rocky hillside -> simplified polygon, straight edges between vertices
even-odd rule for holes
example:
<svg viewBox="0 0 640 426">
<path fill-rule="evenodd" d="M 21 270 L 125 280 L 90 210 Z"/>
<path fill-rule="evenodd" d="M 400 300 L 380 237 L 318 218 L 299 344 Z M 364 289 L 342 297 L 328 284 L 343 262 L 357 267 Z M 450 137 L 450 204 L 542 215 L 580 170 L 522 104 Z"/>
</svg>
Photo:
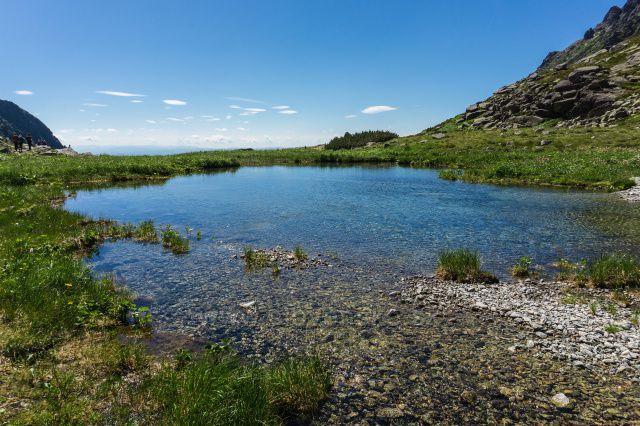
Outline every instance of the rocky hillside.
<svg viewBox="0 0 640 426">
<path fill-rule="evenodd" d="M 0 136 L 10 138 L 14 131 L 25 136 L 29 133 L 32 134 L 34 141 L 42 140 L 48 145 L 53 148 L 62 148 L 63 146 L 59 140 L 55 137 L 51 131 L 42 121 L 12 102 L 4 100 L 0 100 Z"/>
<path fill-rule="evenodd" d="M 608 12 L 602 23 L 587 31 L 583 39 L 573 44 L 563 51 L 550 53 L 536 72 L 513 84 L 500 88 L 488 99 L 470 106 L 457 121 L 461 128 L 469 127 L 488 129 L 502 129 L 534 126 L 549 120 L 555 120 L 558 127 L 593 126 L 614 126 L 616 121 L 627 116 L 640 113 L 640 0 L 629 0 L 623 8 L 615 7 Z"/>
</svg>

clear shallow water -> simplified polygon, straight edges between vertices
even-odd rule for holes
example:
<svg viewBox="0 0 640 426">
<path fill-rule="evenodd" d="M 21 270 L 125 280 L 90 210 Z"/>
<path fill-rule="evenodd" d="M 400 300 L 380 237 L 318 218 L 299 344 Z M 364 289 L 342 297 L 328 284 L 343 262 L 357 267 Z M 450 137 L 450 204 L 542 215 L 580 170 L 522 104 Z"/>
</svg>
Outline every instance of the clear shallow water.
<svg viewBox="0 0 640 426">
<path fill-rule="evenodd" d="M 486 269 L 506 278 L 510 266 L 522 255 L 532 256 L 537 264 L 547 265 L 561 257 L 578 260 L 613 251 L 638 252 L 640 209 L 611 195 L 584 192 L 474 185 L 440 180 L 436 171 L 395 167 L 248 167 L 216 174 L 178 177 L 157 185 L 79 191 L 66 204 L 67 209 L 99 218 L 136 222 L 152 218 L 157 225 L 172 224 L 184 233 L 185 225 L 203 233 L 201 242 L 192 237 L 190 254 L 176 257 L 158 246 L 124 241 L 104 244 L 89 261 L 97 273 L 112 273 L 140 297 L 139 302 L 152 308 L 156 329 L 209 338 L 231 337 L 247 353 L 263 357 L 271 354 L 271 348 L 311 347 L 328 333 L 351 333 L 357 325 L 367 330 L 387 311 L 381 296 L 402 287 L 399 283 L 402 276 L 433 273 L 439 251 L 447 247 L 466 247 L 480 251 Z M 275 281 L 269 271 L 245 272 L 242 260 L 236 257 L 247 243 L 257 248 L 302 246 L 312 254 L 333 252 L 339 259 L 328 258 L 333 267 L 286 271 Z M 258 314 L 247 316 L 237 303 L 258 300 Z"/>
<path fill-rule="evenodd" d="M 475 185 L 440 180 L 435 171 L 395 167 L 388 168 L 372 167 L 247 167 L 231 172 L 175 178 L 161 185 L 88 191 L 81 191 L 66 203 L 66 209 L 87 214 L 92 217 L 135 222 L 151 218 L 158 224 L 172 224 L 182 231 L 187 225 L 203 233 L 204 238 L 182 262 L 187 268 L 196 267 L 203 247 L 215 241 L 240 245 L 250 244 L 255 247 L 292 246 L 299 244 L 313 252 L 335 252 L 344 261 L 370 264 L 373 268 L 394 266 L 407 273 L 425 273 L 434 269 L 438 251 L 448 247 L 466 247 L 479 250 L 488 269 L 501 273 L 519 257 L 525 255 L 533 257 L 537 263 L 547 264 L 561 257 L 577 260 L 616 250 L 635 250 L 635 232 L 623 229 L 639 221 L 638 209 L 610 195 L 556 190 Z M 98 266 L 103 259 L 98 257 L 95 261 Z"/>
</svg>

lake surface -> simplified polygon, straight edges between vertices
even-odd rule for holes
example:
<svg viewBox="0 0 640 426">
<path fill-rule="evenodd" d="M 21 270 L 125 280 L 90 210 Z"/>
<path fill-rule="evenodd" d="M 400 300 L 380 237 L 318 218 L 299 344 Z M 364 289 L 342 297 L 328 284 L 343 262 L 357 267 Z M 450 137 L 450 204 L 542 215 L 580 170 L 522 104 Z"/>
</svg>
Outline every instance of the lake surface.
<svg viewBox="0 0 640 426">
<path fill-rule="evenodd" d="M 201 242 L 192 237 L 190 254 L 174 257 L 160 246 L 126 242 L 106 243 L 90 261 L 96 273 L 112 273 L 155 308 L 157 321 L 168 329 L 206 335 L 236 334 L 238 321 L 237 302 L 249 299 L 269 299 L 277 293 L 296 293 L 296 302 L 322 303 L 315 299 L 320 294 L 329 299 L 358 293 L 366 304 L 367 291 L 384 291 L 403 276 L 434 273 L 438 252 L 445 248 L 466 247 L 480 252 L 485 268 L 506 279 L 508 270 L 520 256 L 531 256 L 537 264 L 547 266 L 561 257 L 577 261 L 617 250 L 638 254 L 640 213 L 638 207 L 617 199 L 614 195 L 574 191 L 465 184 L 440 180 L 437 171 L 396 167 L 246 167 L 233 171 L 173 178 L 163 184 L 79 191 L 65 203 L 67 209 L 97 218 L 107 218 L 126 223 L 152 219 L 158 225 L 171 224 L 183 233 L 186 226 L 203 233 Z M 312 254 L 322 253 L 333 267 L 282 273 L 275 291 L 270 273 L 246 273 L 238 256 L 246 244 L 260 249 L 281 246 L 290 249 L 299 244 Z M 224 330 L 211 331 L 222 324 Z"/>
</svg>

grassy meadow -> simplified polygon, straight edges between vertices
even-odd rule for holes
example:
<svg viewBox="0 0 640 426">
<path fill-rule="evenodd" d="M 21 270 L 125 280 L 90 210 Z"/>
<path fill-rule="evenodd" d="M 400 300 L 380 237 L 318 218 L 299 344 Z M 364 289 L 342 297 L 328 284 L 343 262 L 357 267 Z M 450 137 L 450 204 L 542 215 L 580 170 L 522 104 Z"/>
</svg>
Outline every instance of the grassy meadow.
<svg viewBox="0 0 640 426">
<path fill-rule="evenodd" d="M 36 183 L 76 183 L 116 181 L 135 179 L 161 179 L 171 176 L 246 165 L 384 163 L 444 169 L 442 177 L 470 182 L 512 185 L 543 185 L 608 190 L 627 189 L 631 184 L 629 178 L 640 175 L 640 117 L 634 116 L 619 123 L 616 127 L 600 128 L 555 128 L 553 120 L 535 129 L 527 128 L 504 131 L 490 130 L 459 130 L 454 119 L 416 135 L 398 138 L 387 142 L 353 149 L 329 150 L 319 147 L 265 150 L 210 151 L 169 156 L 108 156 L 50 157 L 23 155 L 0 155 L 0 184 L 21 185 Z M 430 135 L 444 132 L 445 138 L 435 139 Z"/>
</svg>

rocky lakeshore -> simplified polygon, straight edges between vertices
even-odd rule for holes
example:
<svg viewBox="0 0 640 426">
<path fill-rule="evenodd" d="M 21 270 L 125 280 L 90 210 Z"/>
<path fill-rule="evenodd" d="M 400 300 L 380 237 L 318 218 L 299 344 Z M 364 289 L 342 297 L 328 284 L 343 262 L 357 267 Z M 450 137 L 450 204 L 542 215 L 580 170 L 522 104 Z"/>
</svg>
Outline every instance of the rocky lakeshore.
<svg viewBox="0 0 640 426">
<path fill-rule="evenodd" d="M 592 319 L 588 304 L 562 304 L 563 288 L 554 283 L 527 282 L 486 286 L 442 282 L 426 277 L 403 278 L 401 273 L 347 262 L 324 255 L 310 254 L 309 258 L 331 259 L 331 267 L 284 268 L 277 277 L 267 268 L 250 271 L 223 247 L 218 247 L 224 260 L 213 269 L 199 271 L 185 277 L 179 267 L 163 269 L 163 281 L 145 280 L 137 290 L 148 297 L 154 317 L 154 329 L 201 342 L 217 342 L 228 338 L 231 346 L 252 362 L 270 364 L 288 356 L 319 355 L 331 369 L 333 385 L 329 398 L 315 415 L 313 424 L 496 424 L 523 423 L 630 424 L 640 419 L 640 396 L 637 379 L 637 327 L 608 336 L 604 330 L 611 318 L 601 307 Z M 595 353 L 617 359 L 614 365 L 585 355 L 582 360 L 568 357 L 572 348 L 582 345 Z M 624 328 L 631 309 L 619 307 L 615 322 Z M 179 298 L 168 291 L 172 284 L 184 289 Z M 214 282 L 197 276 L 210 277 L 212 273 L 225 274 Z M 586 332 L 587 344 L 578 340 L 580 329 Z M 618 372 L 626 355 L 629 368 Z M 506 308 L 523 316 L 505 315 Z M 577 320 L 575 340 L 570 329 Z M 602 298 L 604 308 L 607 294 L 592 294 Z M 180 338 L 175 343 L 183 345 L 186 339 Z M 165 346 L 171 355 L 171 345 Z"/>
<path fill-rule="evenodd" d="M 402 292 L 402 302 L 416 304 L 420 309 L 437 310 L 452 306 L 462 309 L 471 309 L 490 315 L 505 318 L 517 325 L 521 332 L 517 333 L 518 342 L 507 349 L 511 352 L 538 350 L 533 353 L 538 357 L 548 354 L 554 358 L 566 360 L 578 368 L 597 368 L 612 374 L 625 375 L 640 383 L 640 314 L 632 309 L 620 306 L 611 300 L 611 291 L 575 289 L 570 284 L 529 279 L 517 282 L 490 285 L 453 283 L 427 277 L 416 277 L 402 280 L 407 286 Z"/>
<path fill-rule="evenodd" d="M 618 194 L 624 199 L 633 202 L 640 202 L 640 177 L 633 178 L 635 185 L 631 188 L 623 191 L 619 191 Z"/>
</svg>

